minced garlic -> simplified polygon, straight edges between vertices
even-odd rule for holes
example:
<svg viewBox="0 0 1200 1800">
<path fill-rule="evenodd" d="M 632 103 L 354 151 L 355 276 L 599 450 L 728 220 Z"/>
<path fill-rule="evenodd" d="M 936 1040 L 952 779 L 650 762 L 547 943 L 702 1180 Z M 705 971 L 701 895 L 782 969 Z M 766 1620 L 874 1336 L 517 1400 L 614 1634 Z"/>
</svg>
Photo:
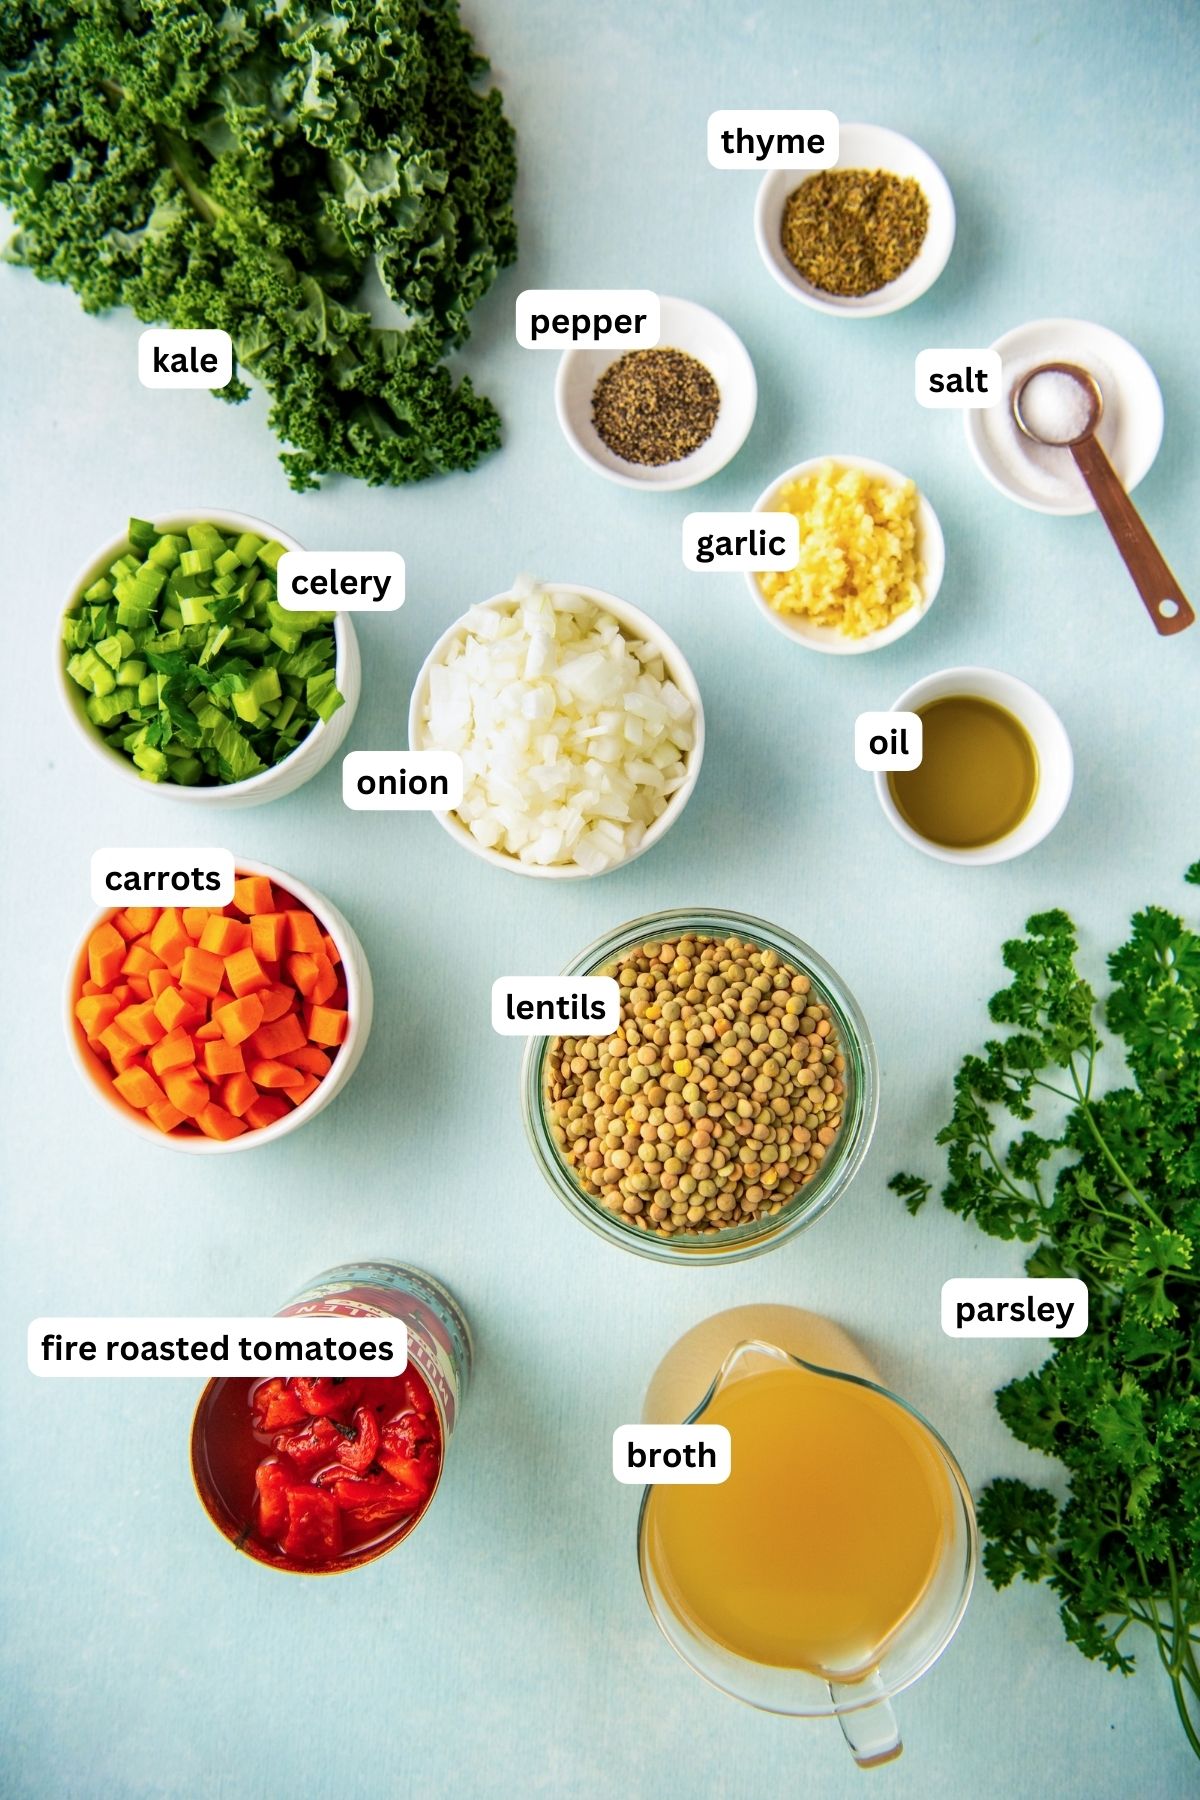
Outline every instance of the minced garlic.
<svg viewBox="0 0 1200 1800">
<path fill-rule="evenodd" d="M 800 520 L 800 560 L 792 570 L 759 574 L 760 589 L 770 605 L 782 615 L 806 619 L 857 638 L 882 629 L 919 601 L 924 570 L 916 552 L 918 495 L 912 481 L 899 483 L 827 461 L 813 471 L 783 484 L 771 502 L 771 509 L 790 512 Z"/>
</svg>

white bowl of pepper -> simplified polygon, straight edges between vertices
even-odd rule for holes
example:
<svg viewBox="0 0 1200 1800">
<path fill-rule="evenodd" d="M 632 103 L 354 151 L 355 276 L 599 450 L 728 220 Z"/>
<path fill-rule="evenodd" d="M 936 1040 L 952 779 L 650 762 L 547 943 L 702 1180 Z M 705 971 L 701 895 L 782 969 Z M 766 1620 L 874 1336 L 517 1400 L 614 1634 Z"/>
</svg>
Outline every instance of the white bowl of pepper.
<svg viewBox="0 0 1200 1800">
<path fill-rule="evenodd" d="M 835 167 L 805 176 L 793 170 L 774 170 L 764 177 L 756 201 L 755 230 L 760 256 L 773 278 L 794 298 L 818 311 L 860 318 L 880 316 L 907 307 L 930 289 L 946 265 L 955 238 L 955 211 L 952 193 L 940 168 L 924 150 L 901 134 L 880 126 L 843 123 L 840 128 L 839 157 Z"/>
<path fill-rule="evenodd" d="M 559 423 L 572 450 L 592 469 L 623 486 L 661 491 L 681 490 L 703 482 L 725 467 L 742 446 L 754 420 L 758 387 L 750 357 L 736 333 L 711 311 L 691 301 L 660 296 L 660 337 L 657 347 L 627 351 L 579 348 L 565 351 L 558 368 L 555 398 Z"/>
</svg>

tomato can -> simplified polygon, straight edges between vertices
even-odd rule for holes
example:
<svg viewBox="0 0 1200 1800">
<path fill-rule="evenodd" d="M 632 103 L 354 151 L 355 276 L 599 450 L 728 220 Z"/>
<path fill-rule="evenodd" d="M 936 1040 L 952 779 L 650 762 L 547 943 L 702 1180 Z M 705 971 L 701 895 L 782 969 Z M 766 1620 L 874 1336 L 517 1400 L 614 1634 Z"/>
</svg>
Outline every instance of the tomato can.
<svg viewBox="0 0 1200 1800">
<path fill-rule="evenodd" d="M 278 1311 L 278 1316 L 336 1316 L 354 1318 L 390 1316 L 404 1322 L 408 1331 L 408 1357 L 425 1381 L 438 1408 L 445 1444 L 449 1441 L 470 1380 L 474 1351 L 467 1321 L 456 1300 L 443 1285 L 427 1273 L 397 1262 L 378 1261 L 337 1266 L 320 1274 Z"/>
<path fill-rule="evenodd" d="M 211 1446 L 221 1440 L 220 1418 L 226 1405 L 240 1404 L 233 1388 L 244 1385 L 244 1378 L 218 1378 L 207 1383 L 196 1411 L 191 1434 L 191 1469 L 196 1492 L 212 1523 L 233 1546 L 265 1566 L 308 1575 L 329 1574 L 372 1561 L 396 1547 L 421 1523 L 437 1495 L 445 1470 L 445 1456 L 471 1376 L 473 1347 L 468 1323 L 456 1300 L 441 1283 L 427 1273 L 391 1260 L 340 1265 L 319 1274 L 275 1313 L 278 1318 L 308 1316 L 354 1319 L 393 1318 L 407 1327 L 408 1363 L 424 1384 L 437 1415 L 441 1442 L 437 1474 L 423 1504 L 404 1528 L 373 1543 L 347 1549 L 311 1566 L 257 1549 L 248 1523 L 250 1507 L 242 1497 L 235 1506 L 217 1473 Z"/>
</svg>

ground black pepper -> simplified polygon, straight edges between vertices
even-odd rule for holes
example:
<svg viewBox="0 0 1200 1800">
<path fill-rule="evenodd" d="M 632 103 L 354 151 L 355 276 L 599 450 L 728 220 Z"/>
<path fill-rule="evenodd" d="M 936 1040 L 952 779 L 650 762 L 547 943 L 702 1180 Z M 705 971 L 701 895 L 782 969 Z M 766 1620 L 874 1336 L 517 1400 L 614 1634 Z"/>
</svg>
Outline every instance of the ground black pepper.
<svg viewBox="0 0 1200 1800">
<path fill-rule="evenodd" d="M 929 202 L 917 181 L 880 170 L 832 169 L 808 178 L 789 197 L 784 210 L 780 237 L 784 252 L 799 274 L 818 289 L 842 297 L 859 297 L 878 290 L 901 275 L 913 263 L 924 241 L 929 221 Z"/>
<path fill-rule="evenodd" d="M 712 433 L 721 403 L 718 385 L 708 368 L 697 359 L 673 347 L 630 351 L 606 368 L 592 394 L 592 421 L 599 436 L 610 450 L 627 462 L 647 466 L 658 466 L 680 460 L 695 451 Z"/>
</svg>

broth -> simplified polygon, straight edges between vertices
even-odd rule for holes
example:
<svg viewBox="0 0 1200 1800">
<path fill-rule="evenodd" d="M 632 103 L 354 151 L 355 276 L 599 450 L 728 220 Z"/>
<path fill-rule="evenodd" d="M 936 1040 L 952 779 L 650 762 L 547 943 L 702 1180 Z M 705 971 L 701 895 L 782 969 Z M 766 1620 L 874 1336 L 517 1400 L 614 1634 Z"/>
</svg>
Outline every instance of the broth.
<svg viewBox="0 0 1200 1800">
<path fill-rule="evenodd" d="M 937 1450 L 924 1426 L 897 1402 L 853 1381 L 792 1367 L 738 1378 L 716 1393 L 703 1415 L 704 1424 L 724 1424 L 732 1434 L 732 1470 L 727 1482 L 714 1485 L 659 1485 L 648 1499 L 646 1547 L 665 1600 L 695 1631 L 751 1662 L 808 1671 L 824 1678 L 858 1680 L 876 1666 L 888 1642 L 926 1593 L 949 1541 L 951 1493 Z"/>
</svg>

